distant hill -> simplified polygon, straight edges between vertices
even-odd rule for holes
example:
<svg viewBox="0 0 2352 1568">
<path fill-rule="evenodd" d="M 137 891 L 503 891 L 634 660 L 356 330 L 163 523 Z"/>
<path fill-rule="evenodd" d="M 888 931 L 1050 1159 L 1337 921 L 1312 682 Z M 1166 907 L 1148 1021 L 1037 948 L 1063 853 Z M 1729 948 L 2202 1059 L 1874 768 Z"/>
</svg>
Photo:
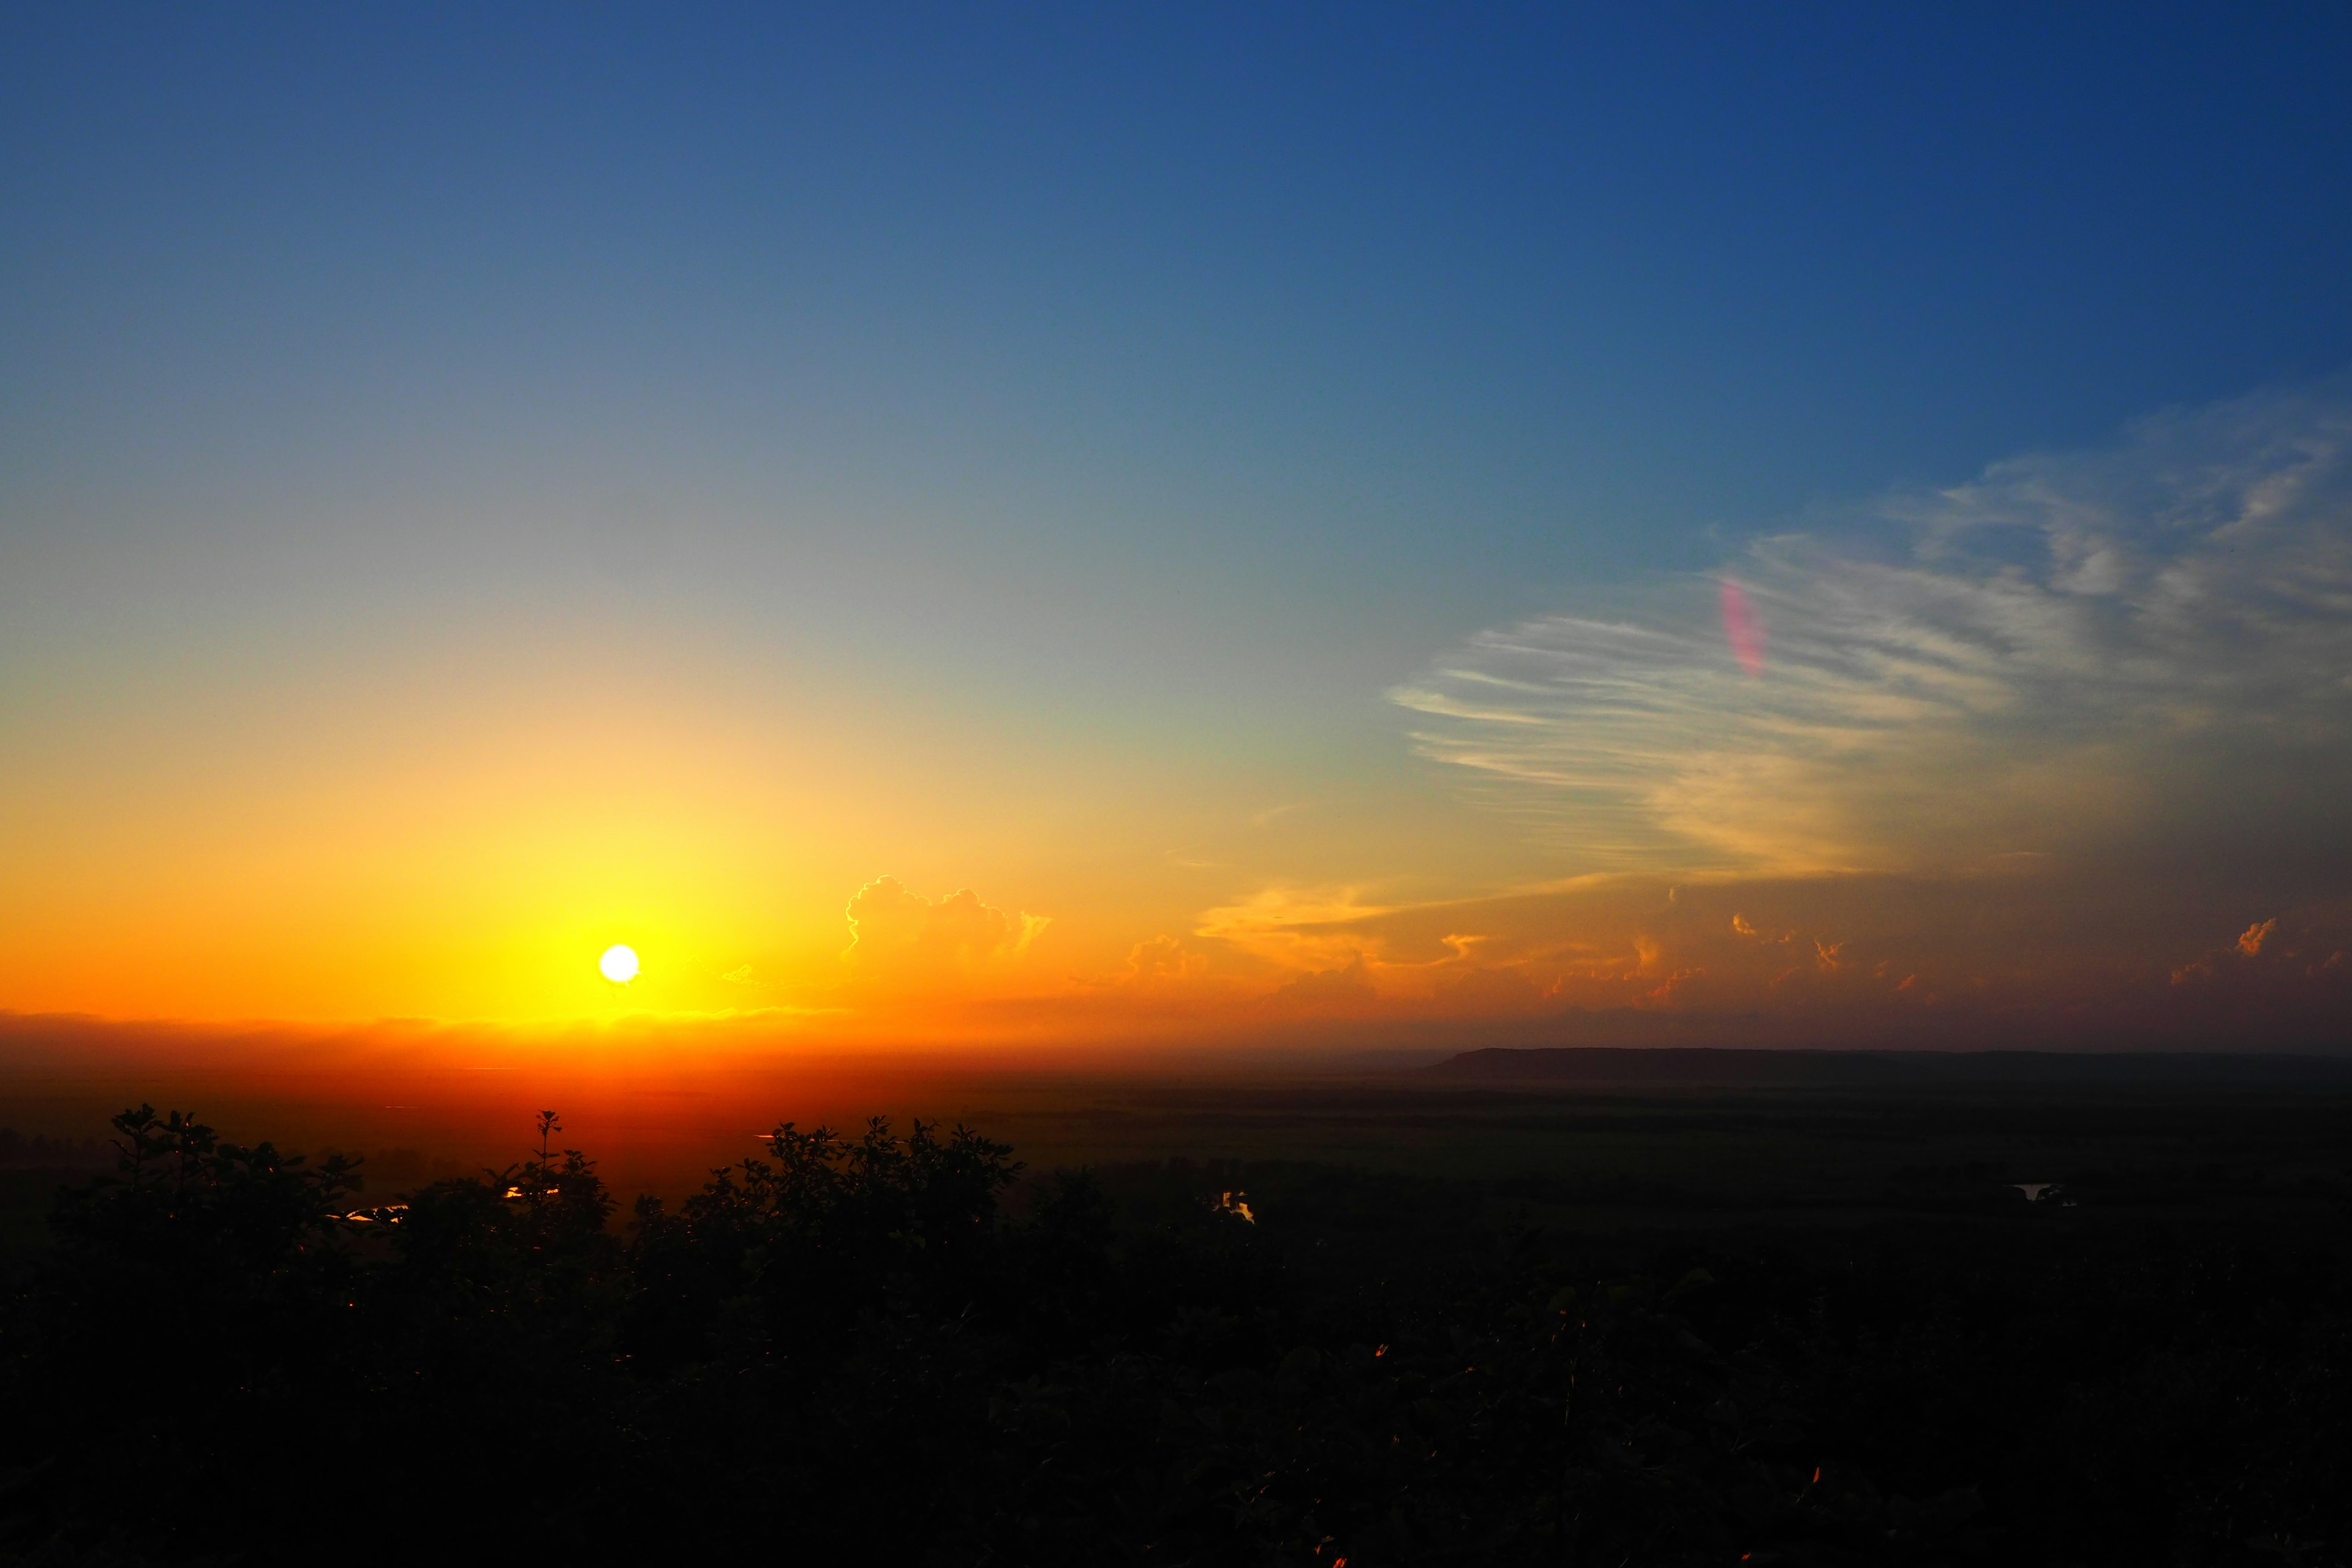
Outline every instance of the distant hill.
<svg viewBox="0 0 2352 1568">
<path fill-rule="evenodd" d="M 2352 1058 L 2267 1054 L 2127 1052 L 1822 1050 L 1700 1047 L 1559 1047 L 1552 1048 L 1486 1048 L 1462 1053 L 1420 1071 L 1419 1077 L 1465 1083 L 1574 1084 L 1900 1085 L 1965 1083 L 2297 1085 L 2352 1089 Z"/>
</svg>

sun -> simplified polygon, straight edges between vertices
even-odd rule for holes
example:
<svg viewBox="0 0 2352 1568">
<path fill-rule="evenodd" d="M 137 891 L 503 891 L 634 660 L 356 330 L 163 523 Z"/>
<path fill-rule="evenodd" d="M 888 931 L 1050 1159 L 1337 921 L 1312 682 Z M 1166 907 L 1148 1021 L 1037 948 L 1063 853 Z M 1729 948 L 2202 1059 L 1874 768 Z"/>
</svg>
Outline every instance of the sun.
<svg viewBox="0 0 2352 1568">
<path fill-rule="evenodd" d="M 633 948 L 625 944 L 614 944 L 604 952 L 599 960 L 599 969 L 605 978 L 614 983 L 625 985 L 636 978 L 640 972 L 639 957 Z"/>
</svg>

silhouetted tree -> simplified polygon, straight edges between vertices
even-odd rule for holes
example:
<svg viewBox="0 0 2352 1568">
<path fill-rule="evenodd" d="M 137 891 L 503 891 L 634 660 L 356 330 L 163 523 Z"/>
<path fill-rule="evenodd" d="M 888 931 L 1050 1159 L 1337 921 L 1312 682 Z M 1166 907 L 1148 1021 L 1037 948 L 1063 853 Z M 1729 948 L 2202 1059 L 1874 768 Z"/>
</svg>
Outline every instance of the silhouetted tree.
<svg viewBox="0 0 2352 1568">
<path fill-rule="evenodd" d="M 310 1554 L 386 1563 L 526 1551 L 579 1562 L 715 1560 L 768 1549 L 940 1563 L 1348 1563 L 2336 1562 L 2352 1531 L 2352 1279 L 2340 1233 L 2285 1253 L 2233 1234 L 2175 1242 L 2121 1229 L 2053 1238 L 2004 1226 L 1838 1237 L 1817 1249 L 1678 1238 L 1612 1242 L 1475 1224 L 1478 1201 L 1519 1190 L 1296 1167 L 1169 1166 L 1047 1175 L 1011 1215 L 1012 1151 L 966 1129 L 776 1130 L 765 1155 L 720 1171 L 675 1211 L 642 1199 L 624 1234 L 593 1164 L 543 1111 L 528 1157 L 372 1211 L 349 1211 L 354 1166 L 226 1143 L 193 1118 L 141 1108 L 116 1118 L 120 1172 L 59 1201 L 55 1250 L 21 1267 L 0 1322 L 0 1564 Z M 1257 1224 L 1211 1200 L 1247 1181 Z"/>
</svg>

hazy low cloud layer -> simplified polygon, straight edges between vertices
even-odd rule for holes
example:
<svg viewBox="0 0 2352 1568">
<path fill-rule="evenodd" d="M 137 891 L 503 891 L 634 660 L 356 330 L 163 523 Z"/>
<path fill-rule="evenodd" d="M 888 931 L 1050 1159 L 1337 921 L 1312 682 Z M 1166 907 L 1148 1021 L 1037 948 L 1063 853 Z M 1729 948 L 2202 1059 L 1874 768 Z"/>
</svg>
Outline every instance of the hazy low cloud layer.
<svg viewBox="0 0 2352 1568">
<path fill-rule="evenodd" d="M 2351 865 L 2341 798 L 2352 750 L 2352 385 L 2341 382 L 2145 420 L 2108 450 L 2013 458 L 1952 490 L 1890 495 L 1811 531 L 1764 540 L 1724 574 L 1744 588 L 1744 607 L 1710 580 L 1683 584 L 1635 623 L 1559 616 L 1479 635 L 1391 695 L 1417 716 L 1414 742 L 1592 869 L 1788 876 L 1839 871 L 1966 873 L 2090 870 L 2126 879 L 2186 878 L 2212 891 L 2249 879 L 2279 894 L 2324 894 Z M 1743 669 L 1725 622 L 1743 613 L 1760 626 L 1761 668 Z"/>
<path fill-rule="evenodd" d="M 1606 876 L 1556 889 L 1389 908 L 1352 907 L 1337 896 L 1263 904 L 1252 927 L 1228 926 L 1223 942 L 1287 967 L 1291 976 L 1265 998 L 1277 1017 L 1311 1010 L 1433 1029 L 1457 1042 L 1982 1047 L 2196 1046 L 2212 1048 L 2336 1048 L 2352 1012 L 2352 900 L 2253 910 L 2240 900 L 2147 900 L 2121 908 L 2113 889 L 2085 878 L 1841 875 L 1742 878 L 1685 884 L 1652 877 Z"/>
</svg>

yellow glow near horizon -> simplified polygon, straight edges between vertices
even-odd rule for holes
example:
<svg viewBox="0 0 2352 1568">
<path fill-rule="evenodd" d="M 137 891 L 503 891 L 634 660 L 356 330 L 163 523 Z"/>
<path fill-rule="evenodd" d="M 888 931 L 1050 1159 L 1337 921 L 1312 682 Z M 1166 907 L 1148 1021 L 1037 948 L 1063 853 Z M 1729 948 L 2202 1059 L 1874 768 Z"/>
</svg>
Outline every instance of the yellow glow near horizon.
<svg viewBox="0 0 2352 1568">
<path fill-rule="evenodd" d="M 625 985 L 635 980 L 640 973 L 639 956 L 633 948 L 625 944 L 614 944 L 600 956 L 599 969 L 607 980 Z"/>
</svg>

